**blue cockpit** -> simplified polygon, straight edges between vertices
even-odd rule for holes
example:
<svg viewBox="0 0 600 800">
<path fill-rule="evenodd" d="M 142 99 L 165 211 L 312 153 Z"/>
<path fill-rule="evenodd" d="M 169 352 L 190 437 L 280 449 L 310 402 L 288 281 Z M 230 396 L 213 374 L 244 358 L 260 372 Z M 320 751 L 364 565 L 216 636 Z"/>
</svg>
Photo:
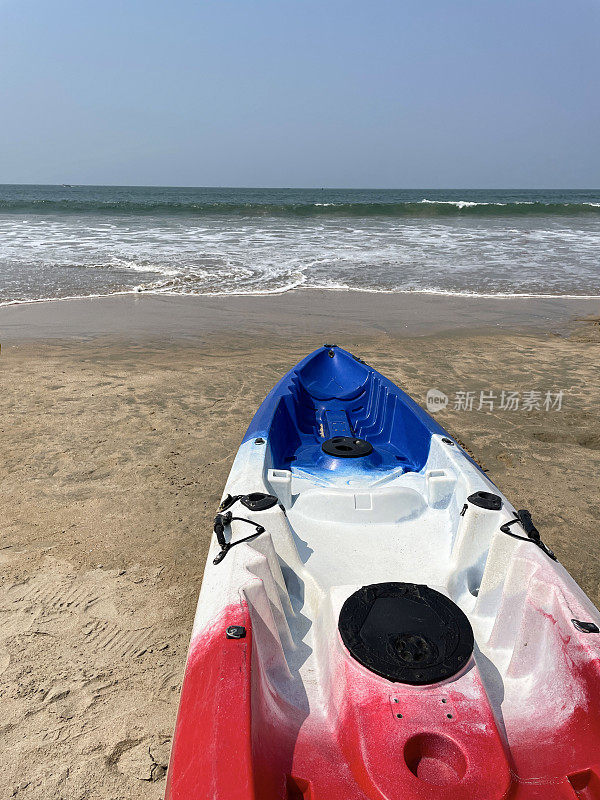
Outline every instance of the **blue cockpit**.
<svg viewBox="0 0 600 800">
<path fill-rule="evenodd" d="M 269 441 L 274 469 L 338 470 L 352 461 L 353 467 L 361 470 L 388 470 L 420 471 L 427 462 L 432 433 L 446 434 L 444 430 L 404 392 L 375 370 L 348 352 L 336 346 L 325 345 L 305 358 L 280 381 L 268 395 L 256 413 L 243 440 L 261 437 Z"/>
</svg>

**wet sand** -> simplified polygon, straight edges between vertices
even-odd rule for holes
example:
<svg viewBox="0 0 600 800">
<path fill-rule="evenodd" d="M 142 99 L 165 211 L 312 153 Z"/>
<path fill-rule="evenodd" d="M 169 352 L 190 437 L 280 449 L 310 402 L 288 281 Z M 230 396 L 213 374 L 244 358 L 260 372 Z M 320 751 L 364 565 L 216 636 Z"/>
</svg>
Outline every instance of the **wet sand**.
<svg viewBox="0 0 600 800">
<path fill-rule="evenodd" d="M 340 293 L 299 292 L 276 298 L 177 298 L 127 297 L 0 308 L 1 375 L 0 422 L 0 683 L 3 768 L 0 778 L 0 797 L 121 800 L 161 798 L 183 667 L 213 516 L 236 449 L 255 409 L 276 380 L 307 352 L 330 338 L 360 355 L 424 404 L 428 388 L 443 390 L 451 401 L 436 417 L 470 449 L 516 506 L 529 508 L 544 538 L 598 606 L 600 602 L 600 537 L 598 533 L 598 476 L 600 469 L 600 408 L 597 400 L 600 353 L 599 306 L 591 301 L 496 301 Z M 477 410 L 480 391 L 563 392 L 562 410 Z M 454 409 L 456 392 L 475 392 L 472 411 Z"/>
<path fill-rule="evenodd" d="M 65 340 L 88 341 L 99 336 L 114 335 L 121 341 L 182 340 L 218 345 L 218 337 L 234 334 L 268 335 L 292 341 L 302 337 L 317 337 L 319 345 L 323 336 L 375 336 L 386 333 L 395 336 L 435 334 L 446 331 L 481 329 L 518 330 L 536 328 L 554 332 L 565 332 L 573 319 L 599 315 L 600 299 L 570 298 L 562 299 L 534 297 L 512 298 L 476 298 L 417 293 L 395 294 L 365 292 L 301 290 L 278 295 L 210 297 L 139 294 L 23 304 L 0 307 L 0 333 L 2 342 Z"/>
</svg>

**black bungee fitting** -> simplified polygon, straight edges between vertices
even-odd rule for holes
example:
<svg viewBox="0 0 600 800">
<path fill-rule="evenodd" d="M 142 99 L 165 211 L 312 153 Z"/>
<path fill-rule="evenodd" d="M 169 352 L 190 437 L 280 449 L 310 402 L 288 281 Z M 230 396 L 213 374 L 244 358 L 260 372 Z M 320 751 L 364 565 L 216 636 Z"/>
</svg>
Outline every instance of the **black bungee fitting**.
<svg viewBox="0 0 600 800">
<path fill-rule="evenodd" d="M 239 544 L 253 540 L 257 536 L 265 532 L 265 528 L 252 520 L 238 516 L 234 516 L 229 509 L 238 501 L 252 512 L 259 512 L 274 507 L 278 502 L 278 498 L 269 494 L 256 492 L 243 495 L 226 495 L 219 508 L 219 513 L 215 516 L 213 529 L 221 550 L 213 560 L 214 565 L 221 563 L 231 548 Z M 234 542 L 225 540 L 225 528 L 231 525 L 232 521 L 240 521 L 255 526 L 255 533 Z"/>
<path fill-rule="evenodd" d="M 537 546 L 550 558 L 555 561 L 559 561 L 554 553 L 542 540 L 539 532 L 532 521 L 531 513 L 525 509 L 521 509 L 516 513 L 515 518 L 500 526 L 500 530 L 504 533 L 514 538 L 533 543 Z M 521 525 L 526 534 L 525 537 L 515 533 L 509 528 L 516 523 Z"/>
</svg>

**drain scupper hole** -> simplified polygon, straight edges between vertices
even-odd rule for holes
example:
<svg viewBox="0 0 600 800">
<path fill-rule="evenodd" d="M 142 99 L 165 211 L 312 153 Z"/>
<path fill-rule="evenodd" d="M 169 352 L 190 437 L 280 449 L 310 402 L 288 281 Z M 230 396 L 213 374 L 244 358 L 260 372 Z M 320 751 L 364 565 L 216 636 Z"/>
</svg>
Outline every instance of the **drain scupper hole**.
<svg viewBox="0 0 600 800">
<path fill-rule="evenodd" d="M 411 773 L 420 780 L 431 785 L 442 786 L 452 786 L 458 784 L 465 775 L 467 767 L 467 761 L 462 751 L 452 739 L 435 733 L 422 733 L 411 737 L 406 743 L 404 749 L 404 760 Z"/>
</svg>

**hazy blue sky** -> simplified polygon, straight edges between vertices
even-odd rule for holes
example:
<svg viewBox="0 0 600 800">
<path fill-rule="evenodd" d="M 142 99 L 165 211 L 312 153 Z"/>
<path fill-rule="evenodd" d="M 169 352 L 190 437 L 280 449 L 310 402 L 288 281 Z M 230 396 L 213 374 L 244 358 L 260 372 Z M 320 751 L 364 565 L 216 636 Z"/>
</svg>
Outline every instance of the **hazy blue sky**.
<svg viewBox="0 0 600 800">
<path fill-rule="evenodd" d="M 213 0 L 103 0 L 0 0 L 0 182 L 269 186 L 432 187 L 600 187 L 600 0 L 360 0 Z"/>
</svg>

